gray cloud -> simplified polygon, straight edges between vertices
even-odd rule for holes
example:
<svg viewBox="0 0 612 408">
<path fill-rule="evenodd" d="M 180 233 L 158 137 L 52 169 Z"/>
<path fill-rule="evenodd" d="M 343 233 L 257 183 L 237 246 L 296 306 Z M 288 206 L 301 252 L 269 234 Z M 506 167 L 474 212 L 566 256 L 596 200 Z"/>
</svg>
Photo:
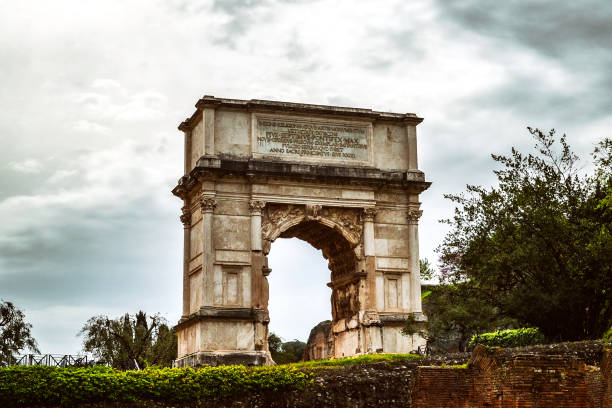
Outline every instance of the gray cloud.
<svg viewBox="0 0 612 408">
<path fill-rule="evenodd" d="M 546 1 L 526 2 L 517 1 L 499 2 L 492 7 L 485 7 L 481 1 L 473 0 L 439 1 L 438 5 L 445 19 L 454 23 L 465 30 L 477 33 L 487 39 L 494 41 L 496 49 L 489 48 L 492 58 L 496 58 L 508 51 L 523 47 L 555 63 L 570 78 L 565 86 L 546 82 L 548 73 L 543 60 L 541 66 L 534 60 L 529 73 L 517 72 L 512 60 L 506 60 L 510 74 L 506 82 L 488 93 L 475 95 L 473 103 L 482 106 L 516 107 L 523 113 L 536 111 L 546 114 L 556 111 L 561 115 L 570 113 L 593 119 L 608 115 L 612 108 L 612 97 L 609 90 L 612 85 L 612 56 L 609 51 L 609 43 L 612 36 L 612 3 L 605 0 L 593 0 L 577 2 L 550 2 Z"/>
<path fill-rule="evenodd" d="M 219 31 L 214 34 L 214 43 L 235 48 L 239 39 L 243 37 L 250 27 L 260 23 L 255 12 L 257 8 L 264 6 L 269 1 L 265 0 L 214 0 L 212 8 L 215 11 L 220 12 L 230 20 L 222 25 Z M 266 20 L 272 19 L 274 15 L 268 12 Z"/>
<path fill-rule="evenodd" d="M 509 1 L 486 5 L 480 0 L 456 0 L 454 1 L 439 1 L 438 5 L 447 18 L 459 24 L 464 28 L 501 39 L 510 43 L 515 42 L 531 47 L 539 52 L 556 58 L 565 59 L 574 54 L 591 54 L 597 48 L 609 48 L 609 40 L 612 36 L 612 3 L 606 0 L 589 0 L 577 2 L 521 1 Z"/>
</svg>

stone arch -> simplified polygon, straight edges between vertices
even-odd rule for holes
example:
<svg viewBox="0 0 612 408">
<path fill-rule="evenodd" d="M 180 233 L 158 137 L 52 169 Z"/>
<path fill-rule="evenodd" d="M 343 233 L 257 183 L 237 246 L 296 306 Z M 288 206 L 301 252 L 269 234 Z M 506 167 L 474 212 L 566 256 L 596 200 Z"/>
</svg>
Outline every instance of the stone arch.
<svg viewBox="0 0 612 408">
<path fill-rule="evenodd" d="M 322 251 L 323 255 L 329 262 L 329 268 L 332 273 L 332 280 L 348 274 L 355 270 L 359 261 L 363 259 L 362 246 L 362 231 L 361 208 L 324 207 L 319 205 L 302 205 L 269 203 L 265 208 L 262 214 L 262 227 L 263 251 L 265 256 L 269 252 L 271 244 L 278 238 L 290 238 L 295 237 L 309 243 L 314 247 Z"/>
<path fill-rule="evenodd" d="M 266 258 L 272 242 L 280 237 L 297 237 L 320 249 L 328 260 L 331 274 L 333 357 L 340 357 L 372 352 L 408 352 L 423 344 L 423 338 L 401 336 L 403 322 L 422 319 L 418 258 L 418 219 L 421 213 L 418 195 L 430 186 L 417 165 L 416 126 L 422 119 L 413 114 L 401 114 L 360 109 L 253 100 L 244 101 L 206 96 L 198 101 L 196 112 L 178 127 L 185 135 L 184 174 L 172 192 L 183 200 L 183 301 L 181 318 L 176 327 L 179 340 L 178 365 L 233 363 L 262 364 L 269 362 L 267 347 L 268 297 L 267 276 L 270 272 Z"/>
<path fill-rule="evenodd" d="M 265 257 L 269 253 L 272 242 L 279 238 L 297 238 L 306 242 L 322 252 L 323 256 L 328 262 L 331 280 L 329 284 L 332 290 L 331 303 L 332 317 L 334 321 L 344 318 L 349 318 L 360 310 L 360 280 L 355 278 L 362 266 L 360 262 L 363 258 L 362 245 L 362 222 L 361 215 L 362 209 L 354 208 L 330 207 L 288 204 L 272 204 L 267 205 L 262 214 L 263 253 Z M 268 300 L 268 292 L 263 297 Z M 268 285 L 264 285 L 267 291 Z"/>
</svg>

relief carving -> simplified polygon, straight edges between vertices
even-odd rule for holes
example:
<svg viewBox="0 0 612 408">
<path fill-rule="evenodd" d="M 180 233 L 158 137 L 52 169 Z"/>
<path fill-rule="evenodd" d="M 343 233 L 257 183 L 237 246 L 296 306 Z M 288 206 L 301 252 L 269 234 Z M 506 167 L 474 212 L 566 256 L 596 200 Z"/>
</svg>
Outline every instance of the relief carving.
<svg viewBox="0 0 612 408">
<path fill-rule="evenodd" d="M 213 212 L 217 205 L 216 200 L 214 197 L 206 196 L 202 195 L 200 199 L 200 205 L 202 213 Z"/>
<path fill-rule="evenodd" d="M 342 228 L 344 233 L 351 243 L 351 244 L 356 245 L 361 240 L 362 230 L 362 225 L 360 211 L 357 209 L 333 207 L 324 207 L 320 213 L 320 217 L 331 221 Z"/>
<path fill-rule="evenodd" d="M 334 321 L 352 316 L 358 312 L 360 308 L 359 295 L 359 282 L 354 282 L 338 288 L 334 288 L 332 294 L 332 316 Z"/>
<path fill-rule="evenodd" d="M 407 219 L 409 224 L 414 224 L 414 225 L 418 224 L 419 219 L 422 215 L 422 210 L 419 210 L 415 208 L 412 208 L 407 210 Z"/>
<path fill-rule="evenodd" d="M 374 208 L 364 208 L 363 211 L 363 217 L 365 222 L 373 222 L 375 218 L 376 214 L 376 209 Z"/>
<path fill-rule="evenodd" d="M 306 213 L 307 219 L 315 219 L 315 220 L 319 218 L 319 214 L 323 207 L 321 205 L 315 204 L 307 204 L 306 207 Z"/>
<path fill-rule="evenodd" d="M 184 226 L 184 228 L 189 228 L 191 225 L 191 214 L 190 209 L 188 205 L 186 205 L 181 208 L 182 214 L 180 217 L 180 219 Z"/>
<path fill-rule="evenodd" d="M 289 221 L 296 222 L 304 218 L 304 206 L 288 205 L 276 205 L 272 204 L 267 207 L 267 211 L 264 212 L 264 217 L 262 221 L 262 234 L 265 239 L 272 241 L 280 234 L 282 226 L 288 223 Z"/>
<path fill-rule="evenodd" d="M 263 217 L 262 224 L 262 232 L 264 239 L 274 241 L 283 231 L 285 225 L 290 224 L 294 225 L 304 220 L 316 220 L 329 227 L 337 229 L 345 236 L 352 246 L 356 246 L 360 242 L 363 228 L 362 226 L 360 210 L 352 208 L 328 207 L 324 207 L 320 205 L 305 205 L 307 206 L 288 204 L 269 204 L 262 213 Z"/>
<path fill-rule="evenodd" d="M 251 215 L 261 215 L 262 211 L 266 204 L 264 201 L 252 200 L 249 203 L 249 208 Z"/>
</svg>

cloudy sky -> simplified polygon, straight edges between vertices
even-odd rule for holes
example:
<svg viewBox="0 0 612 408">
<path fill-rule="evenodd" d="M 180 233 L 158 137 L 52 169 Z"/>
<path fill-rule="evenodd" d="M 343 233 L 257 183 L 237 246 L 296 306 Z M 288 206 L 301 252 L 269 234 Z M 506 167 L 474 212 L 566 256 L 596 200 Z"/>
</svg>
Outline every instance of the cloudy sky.
<svg viewBox="0 0 612 408">
<path fill-rule="evenodd" d="M 397 112 L 414 112 L 426 119 L 418 128 L 420 165 L 433 186 L 422 195 L 421 256 L 436 262 L 435 250 L 446 230 L 436 221 L 451 214 L 453 208 L 441 195 L 464 190 L 465 183 L 491 185 L 494 166 L 488 154 L 508 152 L 512 145 L 524 150 L 532 145 L 525 127 L 557 128 L 584 157 L 612 127 L 612 4 L 609 0 L 557 1 L 406 1 L 194 0 L 18 1 L 0 0 L 0 296 L 24 309 L 43 353 L 78 353 L 82 344 L 76 333 L 90 316 L 103 313 L 112 316 L 139 310 L 162 313 L 173 324 L 180 315 L 182 227 L 178 219 L 181 202 L 169 193 L 182 172 L 182 136 L 175 126 L 194 111 L 194 104 L 203 94 L 242 99 L 266 99 L 360 107 Z M 287 340 L 297 338 L 305 340 L 312 325 L 330 316 L 327 264 L 313 248 L 295 239 L 275 242 L 271 252 L 271 329 Z"/>
</svg>

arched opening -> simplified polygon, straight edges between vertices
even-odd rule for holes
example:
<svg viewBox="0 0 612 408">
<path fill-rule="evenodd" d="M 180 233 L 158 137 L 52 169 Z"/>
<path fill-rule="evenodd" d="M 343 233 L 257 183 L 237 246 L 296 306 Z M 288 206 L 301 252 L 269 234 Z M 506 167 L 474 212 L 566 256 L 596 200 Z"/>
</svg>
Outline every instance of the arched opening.
<svg viewBox="0 0 612 408">
<path fill-rule="evenodd" d="M 280 238 L 291 238 L 295 237 L 307 242 L 317 249 L 321 250 L 324 258 L 328 260 L 328 267 L 331 272 L 331 279 L 332 281 L 352 273 L 355 269 L 357 260 L 354 251 L 350 244 L 342 235 L 338 230 L 330 228 L 317 221 L 302 221 L 302 222 L 289 228 L 280 234 Z"/>
<path fill-rule="evenodd" d="M 310 358 L 324 358 L 334 355 L 331 324 L 319 325 L 324 320 L 336 321 L 356 315 L 360 309 L 359 292 L 359 280 L 355 280 L 355 272 L 358 268 L 359 241 L 354 239 L 350 241 L 344 234 L 343 225 L 333 220 L 294 211 L 292 218 L 281 217 L 281 224 L 266 230 L 275 232 L 267 234 L 268 242 L 265 252 L 270 254 L 268 264 L 274 272 L 268 278 L 268 310 L 270 314 L 269 330 L 287 338 L 286 333 L 299 333 L 300 337 L 290 335 L 308 343 Z M 309 336 L 314 326 L 326 328 L 314 336 Z M 285 285 L 276 285 L 275 279 L 277 275 L 283 275 L 277 279 Z M 282 321 L 275 323 L 274 319 L 277 312 Z M 288 316 L 294 316 L 295 321 L 288 321 Z M 348 223 L 345 217 L 344 222 L 345 228 Z M 315 289 L 312 284 L 321 286 Z M 326 308 L 328 313 L 321 313 Z M 284 211 L 293 211 L 291 208 Z M 281 252 L 275 255 L 275 251 Z"/>
<path fill-rule="evenodd" d="M 268 306 L 270 321 L 268 329 L 270 333 L 274 333 L 284 341 L 298 340 L 307 343 L 311 329 L 321 321 L 331 321 L 331 288 L 327 286 L 330 276 L 326 261 L 322 256 L 321 252 L 308 243 L 296 238 L 290 239 L 277 239 L 272 245 L 268 260 L 272 272 L 268 277 L 270 296 Z"/>
</svg>

